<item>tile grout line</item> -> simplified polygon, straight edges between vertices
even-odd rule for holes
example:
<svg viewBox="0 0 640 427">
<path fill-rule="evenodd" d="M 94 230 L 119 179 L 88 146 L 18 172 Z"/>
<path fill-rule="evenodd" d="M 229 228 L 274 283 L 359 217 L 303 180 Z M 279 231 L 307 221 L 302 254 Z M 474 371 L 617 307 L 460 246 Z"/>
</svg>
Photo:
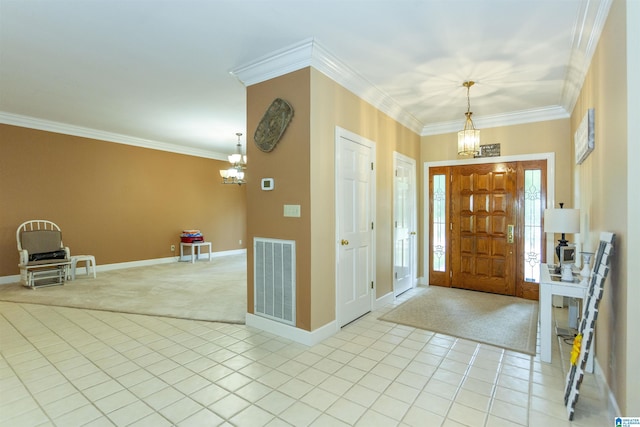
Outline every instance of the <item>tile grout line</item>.
<svg viewBox="0 0 640 427">
<path fill-rule="evenodd" d="M 106 345 L 102 340 L 98 338 L 93 334 L 84 326 L 80 325 L 76 322 L 68 317 L 64 312 L 71 310 L 82 313 L 105 325 L 121 334 L 125 334 L 92 315 L 91 310 L 86 310 L 63 307 L 62 308 L 53 306 L 51 310 L 68 321 L 81 330 L 88 333 L 99 342 Z M 83 351 L 76 346 L 72 344 L 66 339 L 62 338 L 56 331 L 48 327 L 54 334 L 62 339 L 92 365 L 105 375 L 120 385 L 125 391 L 129 388 L 120 382 L 117 378 L 112 375 L 105 369 L 96 364 L 95 360 L 89 359 Z M 96 402 L 85 394 L 85 390 L 82 390 L 77 387 L 74 380 L 68 377 L 60 371 L 59 372 L 64 376 L 68 383 L 72 385 L 81 395 L 89 401 L 92 406 L 106 418 L 111 421 L 110 415 L 106 413 L 95 404 Z M 135 363 L 125 356 L 111 345 L 107 346 L 130 361 Z M 149 406 L 143 399 L 135 397 L 155 412 L 160 412 Z M 89 386 L 86 390 L 107 382 L 109 380 Z M 98 400 L 106 398 L 120 392 L 118 391 L 102 397 Z M 31 315 L 41 323 L 42 323 L 32 312 Z M 91 375 L 91 374 L 76 379 L 76 381 Z M 157 377 L 154 373 L 149 372 L 150 375 Z M 123 408 L 119 408 L 111 412 L 113 412 Z M 135 364 L 143 369 L 145 368 Z"/>
<path fill-rule="evenodd" d="M 81 395 L 86 398 L 82 392 L 77 387 L 47 356 L 43 354 L 40 348 L 32 344 L 30 339 L 10 320 L 3 314 L 3 316 L 9 323 L 23 338 L 27 340 L 30 344 L 47 362 L 53 368 Z M 47 410 L 42 406 L 29 387 L 17 373 L 9 361 L 7 361 L 15 375 L 25 389 L 27 390 L 33 401 L 37 406 L 54 425 L 56 425 L 55 421 Z M 47 329 L 52 333 L 62 339 L 59 335 L 46 325 L 20 304 L 13 303 L 16 307 L 39 323 L 43 327 Z M 69 414 L 78 408 L 66 412 L 59 415 L 62 416 Z M 97 406 L 96 409 L 104 416 L 106 416 Z M 65 398 L 63 397 L 50 403 L 54 403 Z M 64 338 L 63 342 L 67 342 Z M 92 406 L 96 406 L 91 403 Z"/>
</svg>

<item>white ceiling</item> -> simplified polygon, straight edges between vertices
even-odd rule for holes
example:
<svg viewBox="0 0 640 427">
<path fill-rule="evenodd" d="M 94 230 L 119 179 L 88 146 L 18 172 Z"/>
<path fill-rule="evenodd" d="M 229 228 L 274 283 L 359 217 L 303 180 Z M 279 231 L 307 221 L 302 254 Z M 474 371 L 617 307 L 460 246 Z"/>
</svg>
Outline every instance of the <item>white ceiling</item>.
<svg viewBox="0 0 640 427">
<path fill-rule="evenodd" d="M 566 117 L 572 109 L 612 0 L 155 0 L 0 0 L 0 122 L 218 158 L 235 150 L 236 132 L 248 133 L 251 143 L 254 130 L 246 129 L 245 86 L 291 70 L 312 65 L 423 136 L 461 129 L 466 109 L 465 79 L 478 82 L 470 91 L 476 127 L 482 127 Z"/>
</svg>

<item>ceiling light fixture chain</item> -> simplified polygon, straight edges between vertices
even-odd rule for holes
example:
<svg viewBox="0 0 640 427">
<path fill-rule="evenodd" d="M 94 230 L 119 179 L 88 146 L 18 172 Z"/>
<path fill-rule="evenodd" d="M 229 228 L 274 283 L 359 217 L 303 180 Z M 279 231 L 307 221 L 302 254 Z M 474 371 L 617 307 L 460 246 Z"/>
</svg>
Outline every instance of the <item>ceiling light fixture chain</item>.
<svg viewBox="0 0 640 427">
<path fill-rule="evenodd" d="M 458 155 L 465 156 L 474 156 L 479 154 L 480 147 L 480 131 L 475 128 L 472 119 L 472 113 L 470 110 L 470 87 L 474 85 L 474 81 L 471 80 L 463 82 L 462 86 L 467 89 L 467 111 L 465 114 L 466 119 L 462 130 L 458 132 Z"/>
<path fill-rule="evenodd" d="M 470 111 L 470 87 L 476 82 L 470 81 L 468 81 L 463 83 L 463 84 L 467 89 L 467 111 L 466 116 L 468 117 L 472 114 Z"/>
<path fill-rule="evenodd" d="M 223 184 L 236 184 L 241 185 L 246 183 L 245 177 L 245 173 L 247 160 L 247 156 L 242 154 L 242 148 L 240 140 L 242 133 L 236 133 L 238 140 L 236 147 L 236 153 L 228 156 L 228 161 L 232 164 L 229 169 L 219 171 L 223 180 Z"/>
</svg>

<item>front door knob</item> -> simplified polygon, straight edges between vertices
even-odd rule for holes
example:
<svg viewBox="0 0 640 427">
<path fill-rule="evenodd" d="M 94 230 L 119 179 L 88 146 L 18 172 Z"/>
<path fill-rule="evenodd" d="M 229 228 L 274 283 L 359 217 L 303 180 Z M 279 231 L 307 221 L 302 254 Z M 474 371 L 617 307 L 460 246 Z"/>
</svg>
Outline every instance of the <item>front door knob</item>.
<svg viewBox="0 0 640 427">
<path fill-rule="evenodd" d="M 341 245 L 343 245 L 344 246 L 349 244 L 349 241 L 345 239 L 342 239 L 341 241 Z"/>
</svg>

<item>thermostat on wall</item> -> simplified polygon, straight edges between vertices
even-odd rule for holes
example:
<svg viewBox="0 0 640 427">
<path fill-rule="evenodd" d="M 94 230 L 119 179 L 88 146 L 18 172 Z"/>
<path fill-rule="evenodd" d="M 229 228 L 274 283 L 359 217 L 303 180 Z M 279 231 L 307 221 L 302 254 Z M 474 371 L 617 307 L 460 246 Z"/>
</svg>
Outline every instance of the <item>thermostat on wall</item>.
<svg viewBox="0 0 640 427">
<path fill-rule="evenodd" d="M 267 191 L 273 190 L 274 186 L 274 179 L 272 178 L 263 178 L 261 181 L 261 189 Z"/>
</svg>

